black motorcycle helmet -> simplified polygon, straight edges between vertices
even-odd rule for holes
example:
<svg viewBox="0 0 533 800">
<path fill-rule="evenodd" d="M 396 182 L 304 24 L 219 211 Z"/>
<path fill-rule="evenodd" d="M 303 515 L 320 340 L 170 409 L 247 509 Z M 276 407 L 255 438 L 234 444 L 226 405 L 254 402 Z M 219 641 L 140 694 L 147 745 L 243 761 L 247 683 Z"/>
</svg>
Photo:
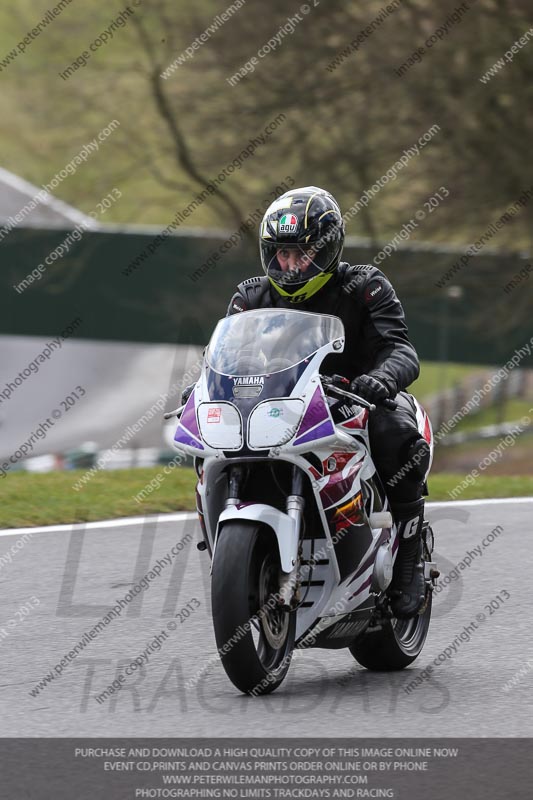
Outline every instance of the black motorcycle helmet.
<svg viewBox="0 0 533 800">
<path fill-rule="evenodd" d="M 317 187 L 305 187 L 287 192 L 273 202 L 264 215 L 260 231 L 260 251 L 263 270 L 277 291 L 291 302 L 296 303 L 305 301 L 325 285 L 339 264 L 344 241 L 344 225 L 338 204 L 330 193 Z"/>
</svg>

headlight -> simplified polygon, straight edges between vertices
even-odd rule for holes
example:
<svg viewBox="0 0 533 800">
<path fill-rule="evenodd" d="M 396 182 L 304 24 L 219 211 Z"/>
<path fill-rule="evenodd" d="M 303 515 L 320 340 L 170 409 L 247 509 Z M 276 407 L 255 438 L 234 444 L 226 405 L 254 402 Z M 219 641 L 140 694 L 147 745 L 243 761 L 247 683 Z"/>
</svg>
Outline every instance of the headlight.
<svg viewBox="0 0 533 800">
<path fill-rule="evenodd" d="M 197 413 L 200 433 L 205 443 L 213 449 L 232 450 L 239 450 L 242 446 L 242 419 L 239 411 L 232 403 L 223 402 L 207 402 L 199 404 Z"/>
<path fill-rule="evenodd" d="M 249 417 L 248 428 L 248 442 L 250 449 L 264 449 L 283 445 L 292 439 L 296 432 L 300 423 L 304 408 L 304 400 L 296 399 L 281 399 L 267 400 L 256 406 Z"/>
</svg>

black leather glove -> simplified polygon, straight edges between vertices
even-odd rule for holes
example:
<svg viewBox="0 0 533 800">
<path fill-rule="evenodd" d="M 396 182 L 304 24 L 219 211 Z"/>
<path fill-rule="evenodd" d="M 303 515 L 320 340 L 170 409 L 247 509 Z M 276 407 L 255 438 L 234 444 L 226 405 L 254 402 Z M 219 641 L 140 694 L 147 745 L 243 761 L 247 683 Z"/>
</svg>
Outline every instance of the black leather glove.
<svg viewBox="0 0 533 800">
<path fill-rule="evenodd" d="M 376 404 L 385 399 L 392 398 L 396 395 L 396 389 L 391 380 L 381 376 L 369 375 L 363 374 L 352 381 L 350 387 L 351 391 L 362 397 L 369 402 Z"/>
<path fill-rule="evenodd" d="M 194 383 L 189 385 L 182 391 L 181 400 L 181 405 L 185 405 L 191 394 L 196 384 L 197 383 Z"/>
</svg>

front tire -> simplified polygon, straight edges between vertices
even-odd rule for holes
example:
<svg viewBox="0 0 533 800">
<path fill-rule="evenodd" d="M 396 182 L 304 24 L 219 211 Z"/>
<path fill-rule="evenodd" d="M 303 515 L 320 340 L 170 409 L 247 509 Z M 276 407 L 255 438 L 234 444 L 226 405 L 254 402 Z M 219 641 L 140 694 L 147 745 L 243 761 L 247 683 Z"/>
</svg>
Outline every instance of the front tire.
<svg viewBox="0 0 533 800">
<path fill-rule="evenodd" d="M 294 645 L 296 613 L 281 610 L 273 597 L 279 590 L 279 574 L 281 569 L 276 539 L 269 529 L 249 521 L 225 523 L 219 534 L 215 550 L 212 571 L 212 608 L 215 636 L 224 669 L 232 682 L 241 692 L 255 695 L 268 693 L 280 686 L 288 671 Z"/>
</svg>

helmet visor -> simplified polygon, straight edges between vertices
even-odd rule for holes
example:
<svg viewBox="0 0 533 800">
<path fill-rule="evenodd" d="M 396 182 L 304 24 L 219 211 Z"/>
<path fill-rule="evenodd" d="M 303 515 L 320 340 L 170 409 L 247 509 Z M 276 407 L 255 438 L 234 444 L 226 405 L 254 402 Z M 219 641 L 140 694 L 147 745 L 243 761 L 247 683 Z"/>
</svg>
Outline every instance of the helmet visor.
<svg viewBox="0 0 533 800">
<path fill-rule="evenodd" d="M 267 276 L 279 286 L 289 293 L 297 290 L 325 271 L 331 262 L 331 258 L 327 247 L 301 243 L 295 244 L 275 244 L 262 241 L 261 246 L 261 252 L 264 270 Z"/>
</svg>

